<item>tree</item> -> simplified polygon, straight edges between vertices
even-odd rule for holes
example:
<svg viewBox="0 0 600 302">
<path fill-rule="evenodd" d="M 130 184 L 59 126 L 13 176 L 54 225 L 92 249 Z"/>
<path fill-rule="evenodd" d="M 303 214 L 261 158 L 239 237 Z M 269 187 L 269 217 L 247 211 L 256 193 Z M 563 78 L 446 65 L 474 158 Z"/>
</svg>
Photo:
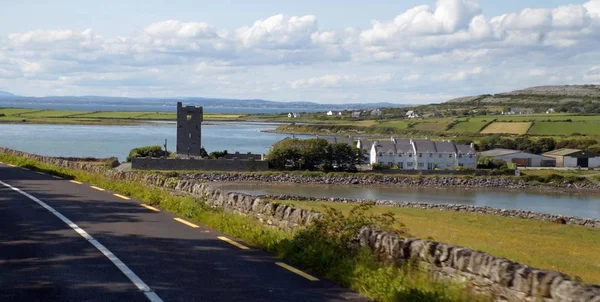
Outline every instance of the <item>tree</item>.
<svg viewBox="0 0 600 302">
<path fill-rule="evenodd" d="M 165 155 L 165 152 L 161 146 L 156 145 L 154 146 L 150 146 L 138 147 L 131 150 L 127 158 L 127 161 L 130 162 L 132 158 L 137 157 L 162 157 L 166 155 L 167 158 L 170 154 L 168 151 Z"/>
<path fill-rule="evenodd" d="M 556 141 L 552 138 L 541 138 L 536 142 L 537 144 L 540 148 L 542 153 L 548 152 L 556 149 Z"/>
<path fill-rule="evenodd" d="M 228 154 L 228 151 L 226 150 L 222 150 L 224 151 L 215 151 L 210 153 L 209 156 L 210 158 L 214 159 L 218 159 L 224 157 Z"/>
</svg>

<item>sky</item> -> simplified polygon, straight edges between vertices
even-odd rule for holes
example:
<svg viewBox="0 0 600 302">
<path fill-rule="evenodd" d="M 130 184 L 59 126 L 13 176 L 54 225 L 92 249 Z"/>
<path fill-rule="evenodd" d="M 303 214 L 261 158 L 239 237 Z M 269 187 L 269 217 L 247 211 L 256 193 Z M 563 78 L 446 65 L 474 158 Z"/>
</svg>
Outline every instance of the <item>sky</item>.
<svg viewBox="0 0 600 302">
<path fill-rule="evenodd" d="M 282 101 L 314 101 L 326 103 L 388 102 L 410 104 L 435 103 L 461 96 L 502 92 L 540 85 L 600 84 L 600 0 L 577 1 L 573 0 L 395 0 L 262 1 L 124 0 L 85 1 L 75 0 L 39 1 L 27 0 L 0 0 L 0 90 L 28 96 L 64 95 L 91 95 L 149 97 L 203 96 L 208 97 L 263 99 Z"/>
</svg>

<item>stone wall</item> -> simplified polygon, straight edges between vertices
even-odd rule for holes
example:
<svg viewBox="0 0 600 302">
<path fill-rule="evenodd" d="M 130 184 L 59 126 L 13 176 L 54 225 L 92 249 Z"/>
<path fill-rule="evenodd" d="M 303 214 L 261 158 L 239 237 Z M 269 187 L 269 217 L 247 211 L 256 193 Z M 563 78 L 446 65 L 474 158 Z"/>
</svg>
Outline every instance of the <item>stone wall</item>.
<svg viewBox="0 0 600 302">
<path fill-rule="evenodd" d="M 401 238 L 396 235 L 364 227 L 356 237 L 356 243 L 373 251 L 380 261 L 390 264 L 401 264 L 411 260 L 426 267 L 438 277 L 467 282 L 475 289 L 480 292 L 491 293 L 496 301 L 530 301 L 534 300 L 545 301 L 600 301 L 600 286 L 583 284 L 562 273 L 534 268 L 502 258 L 495 257 L 483 252 L 464 247 L 455 246 L 442 243 L 412 238 Z"/>
<path fill-rule="evenodd" d="M 267 161 L 235 159 L 172 159 L 150 158 L 132 158 L 132 168 L 138 170 L 189 170 L 212 171 L 265 171 L 269 169 Z"/>
</svg>

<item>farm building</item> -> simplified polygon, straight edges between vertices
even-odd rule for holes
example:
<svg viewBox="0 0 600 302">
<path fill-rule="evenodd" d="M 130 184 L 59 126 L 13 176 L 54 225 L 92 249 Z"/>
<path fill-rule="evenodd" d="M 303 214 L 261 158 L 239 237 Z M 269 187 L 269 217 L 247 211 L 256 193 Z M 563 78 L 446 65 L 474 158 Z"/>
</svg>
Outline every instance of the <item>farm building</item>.
<svg viewBox="0 0 600 302">
<path fill-rule="evenodd" d="M 513 163 L 520 167 L 556 167 L 556 160 L 552 157 L 545 156 L 533 154 L 525 152 L 519 150 L 503 149 L 494 149 L 488 151 L 480 152 L 479 155 L 481 157 L 489 157 L 495 159 L 502 160 L 508 163 Z"/>
<path fill-rule="evenodd" d="M 542 154 L 545 156 L 554 158 L 556 161 L 556 166 L 559 167 L 578 168 L 576 167 L 589 168 L 596 168 L 600 166 L 600 155 L 592 152 L 575 149 L 560 149 L 552 151 Z"/>
</svg>

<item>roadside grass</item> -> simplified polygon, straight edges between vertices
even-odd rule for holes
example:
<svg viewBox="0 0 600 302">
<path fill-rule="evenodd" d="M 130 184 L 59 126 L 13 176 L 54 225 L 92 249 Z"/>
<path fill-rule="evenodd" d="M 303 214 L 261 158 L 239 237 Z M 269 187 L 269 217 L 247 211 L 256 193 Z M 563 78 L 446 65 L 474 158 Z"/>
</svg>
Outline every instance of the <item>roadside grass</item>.
<svg viewBox="0 0 600 302">
<path fill-rule="evenodd" d="M 325 218 L 322 223 L 301 230 L 286 232 L 266 226 L 251 218 L 228 213 L 218 209 L 213 209 L 189 196 L 176 194 L 165 189 L 149 187 L 135 181 L 110 179 L 101 174 L 61 168 L 49 165 L 33 160 L 4 154 L 0 154 L 1 161 L 91 184 L 122 194 L 130 196 L 210 227 L 234 237 L 239 238 L 254 246 L 265 250 L 287 260 L 291 263 L 309 271 L 314 272 L 378 301 L 491 301 L 488 296 L 474 296 L 468 292 L 466 284 L 436 281 L 429 274 L 418 269 L 407 266 L 399 267 L 390 267 L 379 265 L 368 250 L 355 250 L 348 247 L 343 234 L 332 234 L 322 230 L 334 230 L 339 226 L 343 230 L 350 230 L 346 227 L 357 227 L 356 222 L 366 218 L 358 215 L 351 216 L 337 216 L 333 225 Z M 376 221 L 377 217 L 366 217 L 372 221 Z"/>
<path fill-rule="evenodd" d="M 494 122 L 481 131 L 481 134 L 523 134 L 527 133 L 528 129 L 530 128 L 531 124 L 530 122 Z"/>
<path fill-rule="evenodd" d="M 528 133 L 532 135 L 556 135 L 569 136 L 573 134 L 577 133 L 585 135 L 600 135 L 600 121 L 596 122 L 592 122 L 588 121 L 589 122 L 536 122 Z"/>
<path fill-rule="evenodd" d="M 554 270 L 582 278 L 584 282 L 600 284 L 600 230 L 593 228 L 559 224 L 539 221 L 479 214 L 413 209 L 385 206 L 374 206 L 371 211 L 376 214 L 390 212 L 409 229 L 412 235 L 419 238 L 427 238 L 451 244 L 465 246 L 484 251 L 492 255 L 505 258 L 538 268 Z M 322 202 L 284 201 L 277 201 L 310 210 L 323 211 L 323 206 L 333 207 L 347 214 L 350 210 L 353 204 Z"/>
</svg>

